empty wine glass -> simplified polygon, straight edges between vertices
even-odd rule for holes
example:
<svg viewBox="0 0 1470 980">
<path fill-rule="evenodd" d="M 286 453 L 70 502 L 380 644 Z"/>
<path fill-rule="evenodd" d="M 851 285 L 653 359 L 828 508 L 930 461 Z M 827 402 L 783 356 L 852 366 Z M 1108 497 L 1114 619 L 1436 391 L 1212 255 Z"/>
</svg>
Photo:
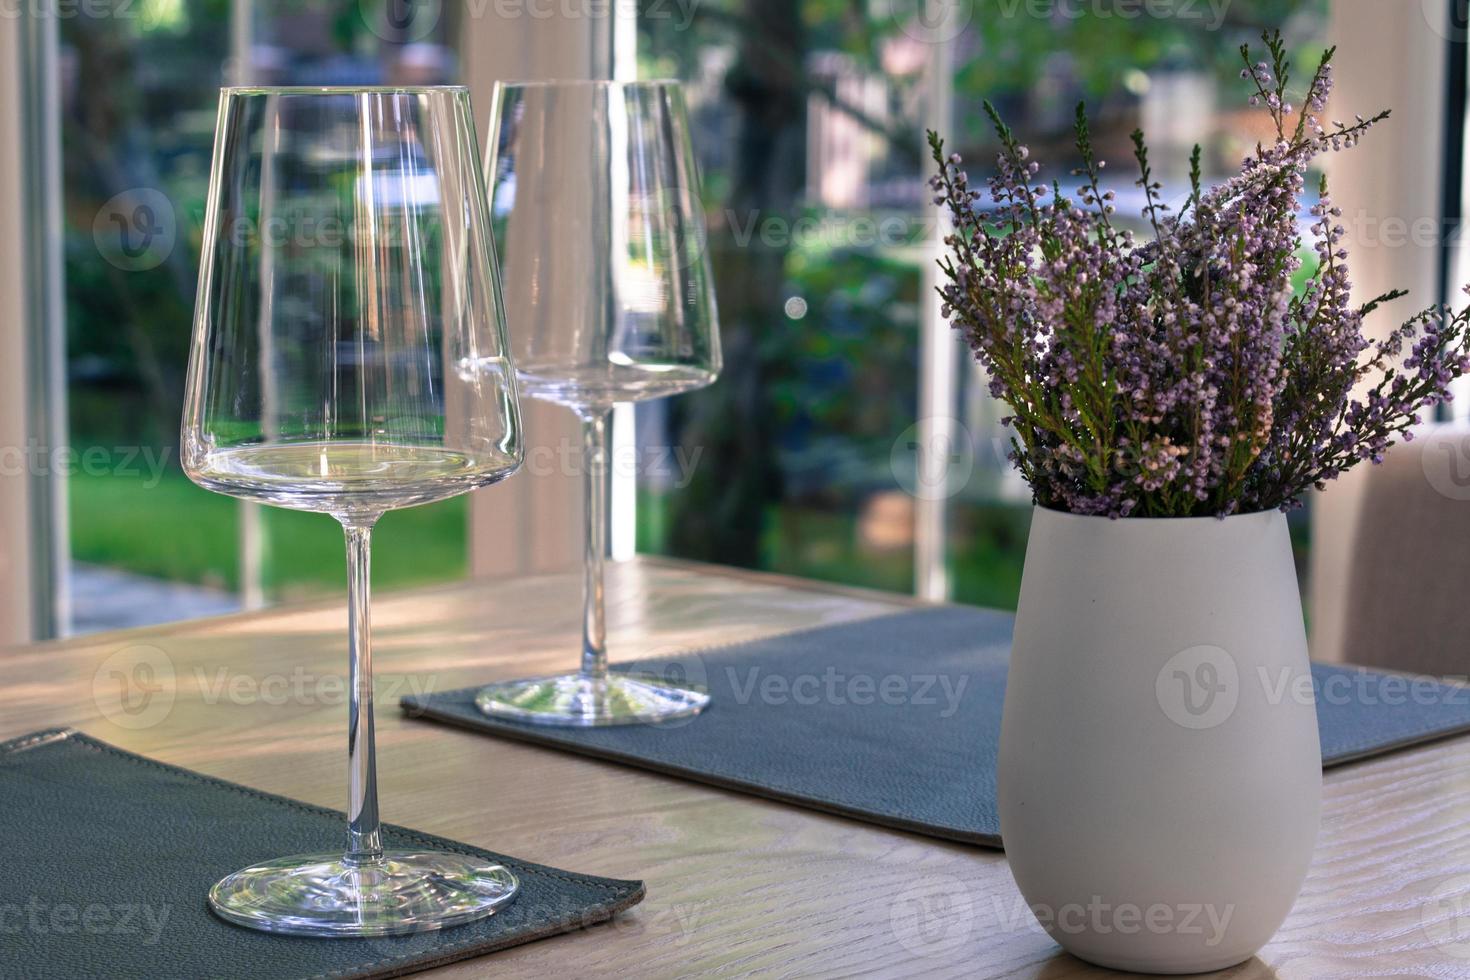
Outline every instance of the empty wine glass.
<svg viewBox="0 0 1470 980">
<path fill-rule="evenodd" d="M 708 704 L 708 693 L 650 677 L 609 671 L 605 643 L 603 570 L 607 531 L 607 421 L 614 403 L 666 397 L 713 383 L 721 362 L 712 278 L 705 251 L 703 211 L 682 93 L 677 83 L 584 81 L 497 85 L 491 120 L 488 159 L 494 225 L 501 258 L 518 376 L 525 394 L 571 408 L 583 420 L 586 479 L 583 644 L 578 673 L 492 684 L 479 692 L 476 702 L 485 713 L 542 724 L 590 726 L 656 721 L 695 714 Z"/>
<path fill-rule="evenodd" d="M 486 210 L 487 200 L 468 94 L 462 87 L 228 88 L 221 95 L 205 220 L 196 311 L 181 437 L 183 469 L 201 487 L 249 500 L 332 515 L 345 527 L 349 589 L 349 807 L 346 851 L 266 860 L 225 877 L 208 894 L 213 911 L 234 923 L 270 931 L 319 936 L 367 936 L 439 928 L 480 918 L 512 899 L 518 884 L 508 869 L 472 856 L 442 851 L 385 849 L 380 833 L 375 770 L 369 606 L 370 530 L 386 510 L 435 501 L 497 482 L 516 470 L 522 455 L 519 415 Z"/>
</svg>

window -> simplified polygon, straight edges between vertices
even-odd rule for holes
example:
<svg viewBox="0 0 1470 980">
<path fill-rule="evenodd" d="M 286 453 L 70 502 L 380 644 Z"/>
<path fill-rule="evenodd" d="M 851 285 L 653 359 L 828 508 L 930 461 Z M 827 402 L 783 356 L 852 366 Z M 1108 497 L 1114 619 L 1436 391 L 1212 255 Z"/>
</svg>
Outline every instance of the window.
<svg viewBox="0 0 1470 980">
<path fill-rule="evenodd" d="M 1029 524 L 1029 493 L 1007 464 L 1003 411 L 929 299 L 938 229 L 926 194 L 923 130 L 937 125 L 980 178 L 997 148 L 979 105 L 989 97 L 1064 185 L 1075 160 L 1070 145 L 1074 105 L 1085 98 L 1122 213 L 1137 212 L 1129 132 L 1144 127 L 1159 177 L 1181 191 L 1191 145 L 1200 142 L 1208 174 L 1225 174 L 1263 130 L 1239 87 L 1239 45 L 1279 26 L 1308 59 L 1326 27 L 1327 3 L 1260 0 L 1225 5 L 1045 0 L 984 4 L 898 0 L 708 0 L 678 17 L 672 5 L 645 3 L 639 20 L 639 71 L 643 77 L 676 76 L 687 83 L 704 182 L 726 357 L 725 377 L 710 390 L 639 408 L 639 440 L 672 443 L 681 466 L 641 475 L 637 541 L 643 550 L 1002 607 L 1014 607 Z M 1294 517 L 1303 550 L 1307 524 Z"/>
<path fill-rule="evenodd" d="M 924 191 L 923 129 L 939 127 L 979 173 L 996 148 L 977 106 L 990 97 L 1058 178 L 1067 179 L 1072 105 L 1086 98 L 1125 213 L 1131 207 L 1129 130 L 1144 126 L 1163 178 L 1177 187 L 1190 144 L 1199 141 L 1215 174 L 1230 168 L 1254 133 L 1237 80 L 1237 46 L 1276 26 L 1305 54 L 1325 35 L 1328 0 L 1237 0 L 1229 4 L 1119 0 L 703 0 L 695 4 L 639 0 L 635 48 L 640 77 L 673 76 L 686 82 L 705 196 L 726 353 L 725 377 L 709 390 L 637 407 L 638 459 L 634 536 L 640 550 L 998 606 L 1014 603 L 1028 526 L 1028 494 L 1006 464 L 1003 413 L 932 301 L 938 218 Z M 395 0 L 142 0 L 127 4 L 84 4 L 56 20 L 65 243 L 66 354 L 63 374 L 72 465 L 64 468 L 78 630 L 184 616 L 339 590 L 342 547 L 330 522 L 308 515 L 250 508 L 191 486 L 177 467 L 175 444 L 217 83 L 359 83 L 456 81 L 456 44 L 472 18 L 495 18 L 495 7 L 400 3 Z M 382 588 L 454 578 L 467 570 L 465 499 L 388 516 L 378 535 L 377 583 Z M 1306 549 L 1304 514 L 1295 526 Z"/>
<path fill-rule="evenodd" d="M 455 80 L 452 21 L 435 17 L 430 30 L 389 3 L 291 0 L 255 2 L 148 0 L 135 4 L 77 5 L 76 15 L 59 18 L 65 236 L 66 386 L 69 438 L 76 464 L 66 469 L 75 632 L 209 614 L 248 604 L 341 591 L 344 562 L 339 528 L 319 515 L 255 508 L 193 486 L 178 467 L 177 439 L 218 87 L 233 81 L 266 84 L 429 84 Z M 454 500 L 389 516 L 376 537 L 376 585 L 390 587 L 460 577 L 466 568 L 465 502 Z"/>
</svg>

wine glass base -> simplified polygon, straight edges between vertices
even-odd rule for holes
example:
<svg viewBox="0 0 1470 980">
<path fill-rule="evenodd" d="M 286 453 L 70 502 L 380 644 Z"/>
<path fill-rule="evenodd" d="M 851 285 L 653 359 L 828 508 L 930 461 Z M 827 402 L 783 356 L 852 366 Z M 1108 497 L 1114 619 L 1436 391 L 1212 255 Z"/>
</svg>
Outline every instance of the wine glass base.
<svg viewBox="0 0 1470 980">
<path fill-rule="evenodd" d="M 341 855 L 300 855 L 274 860 L 235 872 L 215 884 L 209 894 L 209 905 L 216 914 L 234 924 L 270 932 L 319 937 L 369 937 L 429 931 L 462 924 L 490 915 L 515 897 L 519 882 L 509 870 L 484 859 L 455 853 L 389 850 L 377 863 L 354 866 L 346 864 Z"/>
<path fill-rule="evenodd" d="M 481 711 L 491 716 L 549 726 L 592 727 L 626 724 L 654 723 L 696 715 L 709 704 L 709 693 L 697 689 L 679 687 L 635 675 L 611 673 L 601 678 L 575 674 L 511 681 L 489 685 L 478 692 L 475 702 Z"/>
</svg>

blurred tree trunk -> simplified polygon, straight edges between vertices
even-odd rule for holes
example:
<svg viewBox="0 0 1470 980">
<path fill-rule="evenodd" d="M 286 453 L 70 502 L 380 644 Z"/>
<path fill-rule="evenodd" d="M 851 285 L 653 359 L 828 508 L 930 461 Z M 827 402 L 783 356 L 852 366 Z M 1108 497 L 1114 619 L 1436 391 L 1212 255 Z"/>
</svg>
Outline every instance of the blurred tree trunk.
<svg viewBox="0 0 1470 980">
<path fill-rule="evenodd" d="M 737 61 L 726 78 L 726 89 L 738 113 L 732 188 L 724 214 L 712 222 L 709 244 L 719 302 L 725 370 L 714 388 L 681 402 L 675 411 L 683 416 L 682 443 L 703 450 L 692 482 L 670 498 L 670 551 L 682 557 L 752 567 L 759 565 L 766 509 L 781 498 L 781 478 L 776 452 L 776 418 L 769 394 L 771 380 L 781 369 L 779 334 L 790 328 L 783 313 L 789 234 L 805 182 L 806 100 L 803 72 L 806 50 L 799 3 L 788 0 L 744 0 L 743 17 L 762 30 L 743 34 Z M 766 239 L 760 232 L 766 228 L 781 232 Z"/>
</svg>

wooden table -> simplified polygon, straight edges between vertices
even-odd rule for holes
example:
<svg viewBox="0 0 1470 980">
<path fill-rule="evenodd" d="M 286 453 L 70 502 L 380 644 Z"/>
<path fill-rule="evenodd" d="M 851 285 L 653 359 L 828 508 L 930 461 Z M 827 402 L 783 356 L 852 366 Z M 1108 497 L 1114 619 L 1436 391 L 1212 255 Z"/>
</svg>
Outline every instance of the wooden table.
<svg viewBox="0 0 1470 980">
<path fill-rule="evenodd" d="M 606 925 L 445 968 L 443 975 L 562 976 L 902 975 L 1057 978 L 1113 975 L 1063 955 L 1026 915 L 1002 854 L 872 826 L 628 768 L 407 719 L 395 708 L 398 694 L 571 668 L 576 661 L 579 615 L 576 575 L 472 583 L 378 597 L 374 611 L 380 781 L 384 819 L 541 862 L 595 874 L 645 879 L 649 896 L 641 906 Z M 0 740 L 50 726 L 73 726 L 130 750 L 262 789 L 337 808 L 345 800 L 344 606 L 325 603 L 0 650 Z M 1470 976 L 1470 737 L 1333 770 L 1326 777 L 1323 825 L 1312 870 L 1293 914 L 1260 958 L 1230 973 L 1237 977 Z M 816 623 L 857 620 L 911 604 L 907 599 L 705 566 L 642 559 L 610 568 L 610 640 L 613 660 L 763 636 Z M 165 664 L 173 678 L 136 716 L 120 712 L 123 689 L 108 666 L 145 660 Z M 1463 902 L 1467 915 L 1457 933 L 1454 911 Z"/>
</svg>

